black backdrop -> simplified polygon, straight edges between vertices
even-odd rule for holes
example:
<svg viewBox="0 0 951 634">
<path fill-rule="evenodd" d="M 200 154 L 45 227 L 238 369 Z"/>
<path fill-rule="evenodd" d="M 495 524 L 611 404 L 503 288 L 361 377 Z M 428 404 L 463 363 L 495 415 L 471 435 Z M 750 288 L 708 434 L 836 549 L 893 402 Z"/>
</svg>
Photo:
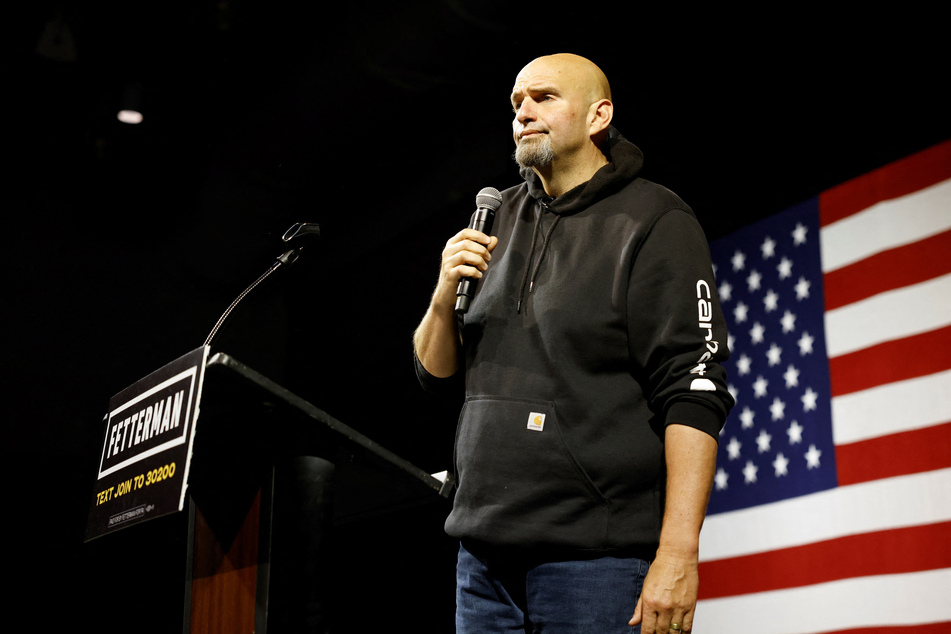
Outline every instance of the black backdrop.
<svg viewBox="0 0 951 634">
<path fill-rule="evenodd" d="M 177 576 L 157 572 L 169 547 L 131 529 L 114 537 L 123 558 L 107 558 L 107 544 L 80 544 L 107 398 L 153 369 L 200 345 L 222 310 L 283 250 L 278 238 L 293 221 L 318 222 L 324 237 L 289 273 L 261 288 L 237 313 L 215 346 L 258 369 L 426 470 L 449 467 L 456 403 L 427 401 L 416 388 L 411 366 L 410 335 L 427 304 L 443 242 L 467 222 L 478 189 L 514 185 L 508 94 L 518 69 L 537 55 L 568 50 L 594 59 L 613 81 L 617 127 L 646 152 L 645 175 L 675 190 L 693 207 L 710 239 L 951 136 L 945 87 L 948 61 L 936 15 L 906 7 L 888 16 L 812 12 L 789 6 L 749 12 L 662 10 L 627 3 L 565 6 L 458 0 L 367 1 L 330 7 L 284 0 L 173 0 L 159 4 L 42 0 L 16 18 L 8 127 L 11 155 L 6 203 L 4 345 L 6 505 L 7 546 L 20 600 L 40 625 L 101 621 L 145 631 L 172 631 L 177 625 L 162 606 L 181 597 Z M 337 607 L 356 618 L 339 631 L 375 631 L 380 624 L 407 623 L 417 632 L 451 630 L 453 545 L 441 533 L 444 504 L 347 534 Z M 113 119 L 119 101 L 128 86 L 140 86 L 145 122 L 133 128 Z"/>
</svg>

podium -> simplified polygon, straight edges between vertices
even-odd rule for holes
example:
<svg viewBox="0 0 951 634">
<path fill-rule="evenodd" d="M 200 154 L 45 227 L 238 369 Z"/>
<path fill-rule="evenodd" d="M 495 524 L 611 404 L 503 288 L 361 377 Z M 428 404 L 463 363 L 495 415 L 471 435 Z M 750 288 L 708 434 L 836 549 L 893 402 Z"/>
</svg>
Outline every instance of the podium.
<svg viewBox="0 0 951 634">
<path fill-rule="evenodd" d="M 322 569 L 321 547 L 328 530 L 345 530 L 348 524 L 375 520 L 449 497 L 452 479 L 437 479 L 227 354 L 217 352 L 206 361 L 187 480 L 183 632 L 195 634 L 321 631 L 309 628 L 321 611 L 321 586 L 334 571 Z"/>
<path fill-rule="evenodd" d="M 296 631 L 311 617 L 312 601 L 320 599 L 307 590 L 327 571 L 318 570 L 319 543 L 325 530 L 361 520 L 385 517 L 388 513 L 449 496 L 451 481 L 441 481 L 384 448 L 323 411 L 226 354 L 218 353 L 208 360 L 189 483 L 189 532 L 187 557 L 191 564 L 186 586 L 184 631 L 196 634 L 251 632 L 262 634 L 277 622 Z"/>
</svg>

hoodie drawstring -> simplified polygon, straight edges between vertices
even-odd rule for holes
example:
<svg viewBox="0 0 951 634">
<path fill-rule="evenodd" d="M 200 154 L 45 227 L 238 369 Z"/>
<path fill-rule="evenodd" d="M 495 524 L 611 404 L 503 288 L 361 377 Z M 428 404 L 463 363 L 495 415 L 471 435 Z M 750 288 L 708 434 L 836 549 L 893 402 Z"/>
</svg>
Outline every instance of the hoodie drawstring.
<svg viewBox="0 0 951 634">
<path fill-rule="evenodd" d="M 537 261 L 532 265 L 536 244 L 537 236 L 543 215 L 549 209 L 546 203 L 542 202 L 542 208 L 536 219 L 533 231 L 531 247 L 526 264 L 519 291 L 517 306 L 517 312 L 519 315 L 525 290 L 526 283 L 528 280 L 528 294 L 532 293 L 535 281 L 542 261 L 546 253 L 550 238 L 561 217 L 560 214 L 555 214 L 555 218 L 545 235 L 540 253 Z M 529 282 L 529 270 L 531 267 L 531 277 Z"/>
</svg>

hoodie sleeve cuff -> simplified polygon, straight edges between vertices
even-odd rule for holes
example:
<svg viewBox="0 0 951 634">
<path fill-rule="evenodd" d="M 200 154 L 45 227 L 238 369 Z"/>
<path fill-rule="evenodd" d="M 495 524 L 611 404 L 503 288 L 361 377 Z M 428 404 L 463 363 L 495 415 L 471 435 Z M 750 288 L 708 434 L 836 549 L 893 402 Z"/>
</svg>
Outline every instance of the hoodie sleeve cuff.
<svg viewBox="0 0 951 634">
<path fill-rule="evenodd" d="M 668 408 L 665 420 L 665 426 L 672 424 L 680 424 L 695 428 L 708 434 L 718 441 L 720 431 L 725 423 L 722 415 L 707 405 L 691 401 L 678 401 Z"/>
<path fill-rule="evenodd" d="M 414 352 L 414 360 L 416 375 L 419 383 L 425 391 L 432 393 L 441 394 L 450 391 L 459 383 L 458 372 L 452 376 L 444 378 L 437 377 L 429 373 L 424 367 Z"/>
</svg>

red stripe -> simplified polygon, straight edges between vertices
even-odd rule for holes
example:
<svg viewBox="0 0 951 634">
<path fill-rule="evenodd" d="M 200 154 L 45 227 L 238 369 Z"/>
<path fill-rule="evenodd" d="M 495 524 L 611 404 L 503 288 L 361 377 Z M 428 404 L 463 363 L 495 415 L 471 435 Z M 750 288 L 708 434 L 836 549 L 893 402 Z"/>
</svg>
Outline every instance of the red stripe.
<svg viewBox="0 0 951 634">
<path fill-rule="evenodd" d="M 934 426 L 836 446 L 836 465 L 840 486 L 897 476 L 951 467 L 951 422 Z"/>
<path fill-rule="evenodd" d="M 951 141 L 946 141 L 906 158 L 890 164 L 821 193 L 819 197 L 820 225 L 824 226 L 863 210 L 879 202 L 903 196 L 935 184 L 951 177 Z"/>
<path fill-rule="evenodd" d="M 951 621 L 946 622 L 915 625 L 887 626 L 842 630 L 838 630 L 834 632 L 824 632 L 819 634 L 946 634 L 951 631 Z"/>
<path fill-rule="evenodd" d="M 951 521 L 934 524 L 854 535 L 791 548 L 715 561 L 701 562 L 700 567 L 700 599 L 707 599 L 798 587 L 855 577 L 890 574 L 899 574 L 951 567 L 951 549 L 947 546 L 951 538 Z"/>
<path fill-rule="evenodd" d="M 951 229 L 914 243 L 886 250 L 856 263 L 831 272 L 822 277 L 825 296 L 825 306 L 827 311 L 870 297 L 876 294 L 925 281 L 951 272 Z"/>
<path fill-rule="evenodd" d="M 951 350 L 951 325 L 935 330 L 875 345 L 861 350 L 831 358 L 829 362 L 831 395 L 835 397 L 893 382 L 924 376 L 947 370 L 951 364 L 946 354 L 940 351 Z"/>
</svg>

